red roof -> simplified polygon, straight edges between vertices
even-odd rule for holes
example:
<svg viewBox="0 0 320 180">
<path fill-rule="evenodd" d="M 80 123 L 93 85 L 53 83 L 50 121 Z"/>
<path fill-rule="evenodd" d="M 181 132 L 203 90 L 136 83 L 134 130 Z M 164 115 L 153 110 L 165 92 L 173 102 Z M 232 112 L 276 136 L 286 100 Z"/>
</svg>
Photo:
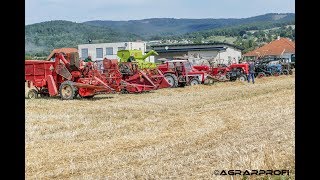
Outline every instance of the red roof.
<svg viewBox="0 0 320 180">
<path fill-rule="evenodd" d="M 61 48 L 59 49 L 54 49 L 50 54 L 47 59 L 48 60 L 50 60 L 55 53 L 59 53 L 62 52 L 67 54 L 70 53 L 74 52 L 78 52 L 78 49 L 74 48 Z"/>
<path fill-rule="evenodd" d="M 288 38 L 281 38 L 276 40 L 275 40 L 259 48 L 249 52 L 243 55 L 244 56 L 265 56 L 270 55 L 279 56 L 283 54 L 284 53 L 295 53 L 295 43 L 293 42 Z"/>
</svg>

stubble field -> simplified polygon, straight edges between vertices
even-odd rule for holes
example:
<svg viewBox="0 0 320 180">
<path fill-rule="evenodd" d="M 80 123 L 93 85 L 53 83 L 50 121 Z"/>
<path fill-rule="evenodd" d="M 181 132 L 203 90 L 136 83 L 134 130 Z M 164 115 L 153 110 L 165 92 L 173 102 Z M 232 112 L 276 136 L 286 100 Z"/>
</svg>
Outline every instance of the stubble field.
<svg viewBox="0 0 320 180">
<path fill-rule="evenodd" d="M 25 99 L 26 127 L 25 133 L 26 139 L 26 179 L 49 179 L 53 178 L 62 179 L 230 179 L 230 176 L 217 176 L 213 174 L 215 170 L 289 169 L 291 174 L 289 178 L 294 178 L 295 116 L 295 84 L 294 75 L 256 79 L 256 85 L 240 82 L 217 83 L 211 86 L 202 85 L 175 89 L 163 89 L 148 93 L 140 94 L 120 94 L 99 95 L 90 100 L 82 99 L 63 101 L 58 98 L 36 99 Z M 233 179 L 241 179 L 240 175 Z"/>
</svg>

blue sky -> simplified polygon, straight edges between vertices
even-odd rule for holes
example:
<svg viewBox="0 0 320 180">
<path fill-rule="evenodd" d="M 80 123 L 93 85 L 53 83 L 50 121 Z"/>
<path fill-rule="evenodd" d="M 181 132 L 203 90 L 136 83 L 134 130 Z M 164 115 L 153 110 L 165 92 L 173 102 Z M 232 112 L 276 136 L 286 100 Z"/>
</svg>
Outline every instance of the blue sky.
<svg viewBox="0 0 320 180">
<path fill-rule="evenodd" d="M 30 24 L 53 20 L 66 20 L 76 22 L 82 22 L 92 20 L 133 20 L 151 18 L 159 18 L 163 17 L 174 18 L 243 18 L 270 13 L 295 13 L 295 0 L 25 0 L 25 23 Z"/>
</svg>

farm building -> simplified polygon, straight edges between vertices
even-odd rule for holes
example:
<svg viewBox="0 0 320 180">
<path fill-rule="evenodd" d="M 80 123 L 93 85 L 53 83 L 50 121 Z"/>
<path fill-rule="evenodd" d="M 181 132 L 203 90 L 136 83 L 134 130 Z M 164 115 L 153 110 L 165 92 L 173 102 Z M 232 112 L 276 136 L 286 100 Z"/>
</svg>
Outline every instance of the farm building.
<svg viewBox="0 0 320 180">
<path fill-rule="evenodd" d="M 109 43 L 89 44 L 82 44 L 78 45 L 78 50 L 80 59 L 84 59 L 88 57 L 89 56 L 91 56 L 92 60 L 95 61 L 100 61 L 104 59 L 102 58 L 115 59 L 119 59 L 117 56 L 117 51 L 120 50 L 135 50 L 133 49 L 141 50 L 143 54 L 145 53 L 146 49 L 146 43 L 144 42 L 118 42 L 116 43 Z M 150 58 L 146 60 L 153 61 L 152 57 L 148 57 Z"/>
<path fill-rule="evenodd" d="M 291 39 L 287 38 L 282 38 L 278 37 L 277 39 L 261 47 L 247 53 L 243 55 L 243 56 L 245 60 L 254 60 L 258 58 L 264 57 L 275 58 L 284 58 L 289 60 L 289 62 L 293 62 L 294 61 L 295 49 L 295 44 Z"/>
<path fill-rule="evenodd" d="M 220 64 L 228 64 L 234 61 L 237 63 L 241 57 L 241 48 L 231 44 L 225 43 L 201 43 L 197 44 L 181 44 L 159 45 L 150 45 L 150 49 L 152 49 L 159 53 L 159 56 L 155 56 L 155 62 L 159 62 L 162 58 L 172 59 L 173 57 L 182 56 L 207 59 L 213 59 L 217 60 Z"/>
</svg>

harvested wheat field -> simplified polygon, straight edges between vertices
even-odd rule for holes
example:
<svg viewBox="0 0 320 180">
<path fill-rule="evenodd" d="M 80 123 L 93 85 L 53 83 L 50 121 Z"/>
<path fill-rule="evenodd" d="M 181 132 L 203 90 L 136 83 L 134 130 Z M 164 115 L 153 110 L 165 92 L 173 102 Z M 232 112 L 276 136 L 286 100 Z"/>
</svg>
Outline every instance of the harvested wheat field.
<svg viewBox="0 0 320 180">
<path fill-rule="evenodd" d="M 295 84 L 294 75 L 284 76 L 256 79 L 256 84 L 249 84 L 245 82 L 235 82 L 217 83 L 211 86 L 200 85 L 190 87 L 171 89 L 163 89 L 148 93 L 140 94 L 122 94 L 99 95 L 90 100 L 82 99 L 63 101 L 58 98 L 36 99 L 26 99 L 26 179 L 52 178 L 63 179 L 230 179 L 232 176 L 214 176 L 214 170 L 290 169 L 290 175 L 284 179 L 294 179 L 295 135 Z M 238 175 L 234 179 L 243 178 Z"/>
</svg>

